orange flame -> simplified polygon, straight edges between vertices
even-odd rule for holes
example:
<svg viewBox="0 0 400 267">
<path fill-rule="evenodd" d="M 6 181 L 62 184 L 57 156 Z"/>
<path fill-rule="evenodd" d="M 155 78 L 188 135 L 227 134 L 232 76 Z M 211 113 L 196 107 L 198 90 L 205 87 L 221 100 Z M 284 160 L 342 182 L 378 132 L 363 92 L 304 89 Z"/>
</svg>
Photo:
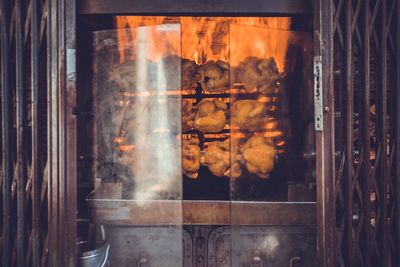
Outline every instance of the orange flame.
<svg viewBox="0 0 400 267">
<path fill-rule="evenodd" d="M 146 58 L 153 61 L 157 61 L 168 55 L 177 55 L 183 58 L 195 61 L 199 65 L 211 60 L 215 61 L 220 60 L 227 62 L 232 66 L 237 66 L 249 56 L 261 58 L 274 57 L 275 61 L 280 72 L 284 72 L 286 53 L 290 36 L 291 19 L 287 17 L 274 17 L 270 18 L 250 17 L 177 17 L 155 16 L 115 16 L 120 63 L 136 59 L 136 52 L 140 45 L 144 45 Z M 286 143 L 279 139 L 284 133 L 280 130 L 276 121 L 269 121 L 264 126 L 264 132 L 255 134 L 276 140 L 279 148 Z M 118 137 L 115 141 L 121 151 L 128 151 L 133 149 L 133 145 L 123 145 L 123 139 Z M 238 129 L 231 129 L 231 137 L 236 140 L 247 136 Z M 258 100 L 264 103 L 279 101 L 277 97 L 261 96 Z M 163 30 L 158 26 L 164 24 L 181 24 L 174 30 Z M 139 94 L 144 95 L 152 95 L 148 92 L 123 92 L 124 96 Z M 209 138 L 227 137 L 226 134 L 208 134 Z M 178 95 L 182 92 L 178 90 L 164 92 L 168 95 Z M 274 105 L 268 108 L 273 111 L 278 108 Z M 143 26 L 157 26 L 156 27 L 137 28 Z M 279 88 L 275 88 L 275 93 L 279 93 Z M 155 131 L 164 132 L 162 128 Z M 223 100 L 228 103 L 228 98 Z"/>
<path fill-rule="evenodd" d="M 212 60 L 223 60 L 235 65 L 249 56 L 266 57 L 275 57 L 279 70 L 283 71 L 284 62 L 287 46 L 287 42 L 290 37 L 290 31 L 291 19 L 286 17 L 274 17 L 270 18 L 250 17 L 176 17 L 154 16 L 116 16 L 115 20 L 117 29 L 122 29 L 117 32 L 120 58 L 121 62 L 134 59 L 135 51 L 128 51 L 138 42 L 138 36 L 137 27 L 142 26 L 152 26 L 164 24 L 179 23 L 181 26 L 181 33 L 179 37 L 168 31 L 163 34 L 155 29 L 150 29 L 151 35 L 148 39 L 148 57 L 152 60 L 156 60 L 168 54 L 175 54 L 194 61 L 199 64 Z M 181 42 L 182 46 L 181 51 L 177 51 L 181 46 L 176 42 Z"/>
</svg>

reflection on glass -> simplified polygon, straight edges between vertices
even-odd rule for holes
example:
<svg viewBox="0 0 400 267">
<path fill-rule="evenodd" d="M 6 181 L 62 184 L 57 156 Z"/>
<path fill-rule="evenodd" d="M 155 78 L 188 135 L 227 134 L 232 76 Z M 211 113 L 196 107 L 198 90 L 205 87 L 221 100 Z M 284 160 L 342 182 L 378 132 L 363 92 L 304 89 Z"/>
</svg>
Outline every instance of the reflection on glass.
<svg viewBox="0 0 400 267">
<path fill-rule="evenodd" d="M 308 99 L 298 104 L 312 88 L 307 83 L 309 69 L 302 70 L 302 65 L 306 68 L 308 63 L 312 58 L 312 45 L 311 38 L 306 34 L 287 30 L 271 29 L 265 27 L 230 24 L 230 113 L 231 143 L 231 166 L 240 171 L 231 172 L 231 200 L 289 201 L 288 189 L 290 181 L 298 181 L 305 182 L 288 166 L 304 166 L 302 155 L 306 146 L 301 139 L 306 139 L 307 135 L 300 127 L 305 127 L 298 124 L 304 124 L 308 112 L 312 111 L 312 102 Z M 294 146 L 298 144 L 298 155 L 294 155 Z M 300 111 L 305 111 L 303 115 L 298 115 Z M 251 39 L 243 38 L 252 35 Z M 301 140 L 293 142 L 294 138 Z"/>
<path fill-rule="evenodd" d="M 124 53 L 120 53 L 119 62 L 113 62 L 102 72 L 98 72 L 96 114 L 98 146 L 96 147 L 98 159 L 97 164 L 97 176 L 106 179 L 116 179 L 122 183 L 121 197 L 140 200 L 169 199 L 181 199 L 181 147 L 179 137 L 181 130 L 180 118 L 181 114 L 180 99 L 178 94 L 174 98 L 169 97 L 168 92 L 180 90 L 180 69 L 181 63 L 179 55 L 180 47 L 180 26 L 175 24 L 171 25 L 165 25 L 129 29 L 132 40 L 119 49 L 124 49 Z M 108 77 L 104 84 L 100 74 Z"/>
</svg>

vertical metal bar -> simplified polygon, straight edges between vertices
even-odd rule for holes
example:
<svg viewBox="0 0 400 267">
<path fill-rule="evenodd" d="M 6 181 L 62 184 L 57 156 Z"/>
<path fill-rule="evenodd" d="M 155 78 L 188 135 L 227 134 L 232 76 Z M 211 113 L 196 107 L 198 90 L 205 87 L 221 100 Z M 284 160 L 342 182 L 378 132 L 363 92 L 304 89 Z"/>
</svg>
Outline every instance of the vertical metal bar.
<svg viewBox="0 0 400 267">
<path fill-rule="evenodd" d="M 75 60 L 75 2 L 67 0 L 56 0 L 49 3 L 49 13 L 48 17 L 49 35 L 48 49 L 49 65 L 48 81 L 49 89 L 49 159 L 50 164 L 49 173 L 50 181 L 49 185 L 50 225 L 50 237 L 55 235 L 56 239 L 49 239 L 49 245 L 52 249 L 50 253 L 50 265 L 59 266 L 74 266 L 76 259 L 75 243 L 76 239 L 76 119 L 73 111 L 75 107 L 76 89 Z"/>
<path fill-rule="evenodd" d="M 346 84 L 345 91 L 346 89 L 345 110 L 345 127 L 346 131 L 345 142 L 345 216 L 345 233 L 346 255 L 346 266 L 353 266 L 354 251 L 353 240 L 352 218 L 353 208 L 352 204 L 353 192 L 352 186 L 353 182 L 353 156 L 352 152 L 353 148 L 353 108 L 354 86 L 353 59 L 353 55 L 352 36 L 353 34 L 351 25 L 353 16 L 352 5 L 352 1 L 347 0 L 346 3 L 346 39 L 345 47 L 346 51 L 345 62 Z"/>
<path fill-rule="evenodd" d="M 381 130 L 380 141 L 382 151 L 381 156 L 381 161 L 379 170 L 380 176 L 381 214 L 380 223 L 382 231 L 380 236 L 381 242 L 381 266 L 388 267 L 388 256 L 389 258 L 388 249 L 389 240 L 388 221 L 388 169 L 388 143 L 387 136 L 388 132 L 387 107 L 387 27 L 386 29 L 387 21 L 386 15 L 387 11 L 386 0 L 381 0 L 381 41 L 380 74 L 381 78 L 379 87 L 380 91 L 379 97 L 380 107 L 380 124 L 379 126 Z"/>
<path fill-rule="evenodd" d="M 66 238 L 67 240 L 66 231 L 66 220 L 68 220 L 66 212 L 66 198 L 65 194 L 66 190 L 65 161 L 66 161 L 65 132 L 66 125 L 65 116 L 65 76 L 65 38 L 64 40 L 65 31 L 64 0 L 56 0 L 54 6 L 56 9 L 53 14 L 57 14 L 54 18 L 54 25 L 56 25 L 55 32 L 56 33 L 53 44 L 55 53 L 57 53 L 55 60 L 54 72 L 55 70 L 57 78 L 57 83 L 54 101 L 57 112 L 57 123 L 53 128 L 57 141 L 57 147 L 54 148 L 54 155 L 57 161 L 58 168 L 57 173 L 58 202 L 59 224 L 59 231 L 60 241 L 59 246 L 60 250 L 59 253 L 60 263 L 64 266 L 66 266 Z M 67 218 L 65 220 L 60 218 Z"/>
<path fill-rule="evenodd" d="M 26 97 L 24 85 L 24 38 L 23 29 L 24 25 L 22 17 L 22 4 L 21 0 L 16 0 L 15 13 L 15 23 L 16 45 L 16 100 L 17 134 L 17 199 L 17 265 L 21 267 L 25 267 L 25 245 L 26 241 L 25 228 L 25 187 L 27 175 L 26 152 L 26 124 L 27 122 L 25 114 L 26 106 Z"/>
<path fill-rule="evenodd" d="M 370 43 L 371 37 L 370 20 L 369 1 L 364 1 L 364 20 L 363 27 L 364 25 L 363 38 L 363 77 L 362 110 L 363 115 L 361 124 L 363 145 L 364 145 L 363 164 L 363 213 L 364 218 L 363 235 L 363 251 L 365 267 L 371 267 L 371 204 L 370 200 L 371 186 L 371 172 L 370 149 L 370 75 L 371 71 L 370 66 Z"/>
<path fill-rule="evenodd" d="M 54 7 L 53 9 L 54 1 L 46 1 L 48 13 L 47 18 L 47 91 L 47 101 L 48 105 L 47 109 L 48 127 L 48 180 L 48 226 L 49 224 L 48 234 L 51 238 L 48 239 L 49 254 L 48 258 L 49 266 L 58 266 L 58 253 L 59 249 L 58 244 L 59 244 L 58 225 L 58 201 L 57 188 L 54 184 L 56 179 L 55 171 L 57 170 L 57 161 L 54 160 L 53 148 L 57 147 L 56 142 L 54 142 L 53 127 L 53 123 L 56 123 L 56 119 L 54 119 L 53 103 L 54 88 L 56 88 L 54 81 L 56 79 L 54 71 L 54 57 L 57 55 L 53 53 L 54 48 L 53 41 L 55 31 L 53 25 Z"/>
<path fill-rule="evenodd" d="M 64 233 L 65 227 L 65 198 L 64 194 L 65 188 L 65 176 L 64 167 L 65 153 L 64 155 L 65 147 L 63 141 L 63 131 L 60 129 L 64 129 L 65 121 L 63 114 L 63 101 L 62 103 L 64 84 L 63 78 L 61 75 L 61 71 L 65 66 L 63 59 L 65 51 L 64 48 L 63 43 L 60 38 L 62 36 L 65 29 L 61 16 L 61 0 L 55 0 L 52 6 L 53 17 L 52 24 L 53 36 L 54 36 L 52 44 L 53 56 L 53 63 L 52 70 L 54 74 L 52 79 L 54 85 L 52 89 L 52 95 L 53 109 L 52 118 L 53 122 L 52 126 L 53 136 L 53 157 L 54 171 L 53 188 L 57 193 L 57 199 L 53 201 L 57 203 L 56 212 L 58 217 L 57 221 L 58 251 L 58 264 L 64 266 L 65 266 L 65 247 L 66 237 Z"/>
<path fill-rule="evenodd" d="M 0 0 L 1 15 L 0 17 L 1 21 L 0 25 L 1 31 L 1 69 L 2 111 L 2 140 L 3 148 L 2 146 L 3 173 L 4 177 L 2 190 L 3 196 L 2 203 L 3 207 L 2 248 L 3 249 L 2 266 L 11 266 L 11 196 L 11 185 L 13 176 L 12 169 L 11 146 L 11 129 L 12 125 L 11 114 L 11 97 L 10 76 L 9 41 L 8 27 L 9 25 L 8 17 L 9 18 L 9 8 L 7 4 L 8 0 Z"/>
<path fill-rule="evenodd" d="M 32 161 L 31 165 L 32 171 L 32 266 L 40 266 L 40 246 L 41 248 L 40 239 L 40 198 L 41 196 L 40 191 L 39 168 L 39 146 L 38 142 L 39 138 L 38 133 L 38 119 L 39 85 L 38 81 L 39 73 L 39 34 L 38 7 L 38 0 L 31 0 L 31 95 L 32 103 L 31 107 L 32 121 Z"/>
<path fill-rule="evenodd" d="M 396 65 L 396 83 L 395 90 L 396 94 L 395 107 L 396 112 L 395 119 L 395 135 L 396 133 L 395 140 L 396 138 L 395 144 L 396 146 L 395 151 L 396 155 L 394 163 L 396 167 L 395 174 L 396 176 L 394 184 L 395 199 L 396 203 L 395 217 L 395 232 L 396 252 L 397 264 L 400 264 L 400 123 L 398 123 L 400 120 L 400 1 L 397 1 L 396 14 Z"/>
<path fill-rule="evenodd" d="M 335 189 L 334 144 L 334 118 L 333 113 L 334 111 L 333 98 L 333 16 L 332 1 L 319 0 L 314 2 L 314 50 L 315 56 L 321 56 L 322 64 L 322 70 L 321 70 L 324 113 L 324 127 L 322 132 L 316 132 L 316 148 L 317 196 L 317 209 L 318 245 L 317 249 L 319 266 L 330 267 L 335 267 L 336 254 L 335 211 Z"/>
<path fill-rule="evenodd" d="M 77 124 L 74 110 L 76 106 L 76 1 L 65 0 L 65 37 L 66 55 L 65 66 L 66 89 L 65 100 L 66 104 L 65 108 L 66 134 L 65 146 L 66 150 L 66 171 L 65 175 L 66 185 L 66 200 L 67 198 L 66 216 L 69 220 L 67 221 L 66 246 L 66 266 L 74 266 L 76 261 L 76 254 L 77 220 L 76 216 L 77 204 L 77 165 L 76 167 L 77 159 L 77 138 L 76 133 Z"/>
</svg>

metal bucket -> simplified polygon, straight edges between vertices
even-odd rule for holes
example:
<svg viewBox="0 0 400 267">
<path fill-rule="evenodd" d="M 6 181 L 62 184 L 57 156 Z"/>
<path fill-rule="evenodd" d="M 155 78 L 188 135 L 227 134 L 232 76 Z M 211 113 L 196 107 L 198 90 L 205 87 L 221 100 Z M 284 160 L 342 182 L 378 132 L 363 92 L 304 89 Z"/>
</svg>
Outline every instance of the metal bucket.
<svg viewBox="0 0 400 267">
<path fill-rule="evenodd" d="M 105 243 L 102 247 L 92 250 L 81 253 L 78 255 L 77 264 L 78 267 L 107 267 L 108 265 L 108 259 L 109 249 L 110 247 L 108 243 Z"/>
</svg>

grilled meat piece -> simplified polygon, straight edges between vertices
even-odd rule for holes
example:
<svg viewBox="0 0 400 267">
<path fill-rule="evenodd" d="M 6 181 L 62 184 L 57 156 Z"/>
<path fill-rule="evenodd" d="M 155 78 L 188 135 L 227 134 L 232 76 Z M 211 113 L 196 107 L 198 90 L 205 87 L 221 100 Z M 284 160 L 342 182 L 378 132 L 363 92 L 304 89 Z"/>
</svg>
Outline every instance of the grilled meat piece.
<svg viewBox="0 0 400 267">
<path fill-rule="evenodd" d="M 270 174 L 274 167 L 275 151 L 274 145 L 268 139 L 261 136 L 254 136 L 248 139 L 241 149 L 244 162 L 247 170 L 251 173 L 253 173 L 260 177 L 265 179 L 269 178 Z"/>
<path fill-rule="evenodd" d="M 243 130 L 247 130 L 254 131 L 258 130 L 262 125 L 262 120 L 265 119 L 265 113 L 266 109 L 264 104 L 256 100 L 239 100 L 234 102 L 231 108 L 231 120 L 233 125 Z"/>
<path fill-rule="evenodd" d="M 268 94 L 272 93 L 274 88 L 276 88 L 281 77 L 278 70 L 275 60 L 271 57 L 266 59 L 263 59 L 255 57 L 249 57 L 239 64 L 239 65 L 235 72 L 235 82 L 239 83 L 243 83 L 247 89 L 257 88 L 260 93 L 264 94 Z"/>
<path fill-rule="evenodd" d="M 200 167 L 200 156 L 199 139 L 195 138 L 193 138 L 188 140 L 184 140 L 182 146 L 182 162 L 183 174 L 189 177 L 189 178 L 196 179 L 198 176 L 198 171 Z"/>
<path fill-rule="evenodd" d="M 225 91 L 229 86 L 229 65 L 224 62 L 219 60 L 218 62 L 210 61 L 200 67 L 198 72 L 199 74 L 199 81 L 203 89 L 209 92 L 220 93 Z"/>
<path fill-rule="evenodd" d="M 195 116 L 194 123 L 195 128 L 203 132 L 218 132 L 222 130 L 225 126 L 227 121 L 226 116 L 227 105 L 223 101 L 216 99 L 211 100 L 202 100 L 197 106 L 197 112 Z"/>
<path fill-rule="evenodd" d="M 208 143 L 208 146 L 204 150 L 204 154 L 201 158 L 201 164 L 207 165 L 211 173 L 218 177 L 230 176 L 230 142 L 227 138 L 224 142 L 216 141 Z"/>
</svg>

